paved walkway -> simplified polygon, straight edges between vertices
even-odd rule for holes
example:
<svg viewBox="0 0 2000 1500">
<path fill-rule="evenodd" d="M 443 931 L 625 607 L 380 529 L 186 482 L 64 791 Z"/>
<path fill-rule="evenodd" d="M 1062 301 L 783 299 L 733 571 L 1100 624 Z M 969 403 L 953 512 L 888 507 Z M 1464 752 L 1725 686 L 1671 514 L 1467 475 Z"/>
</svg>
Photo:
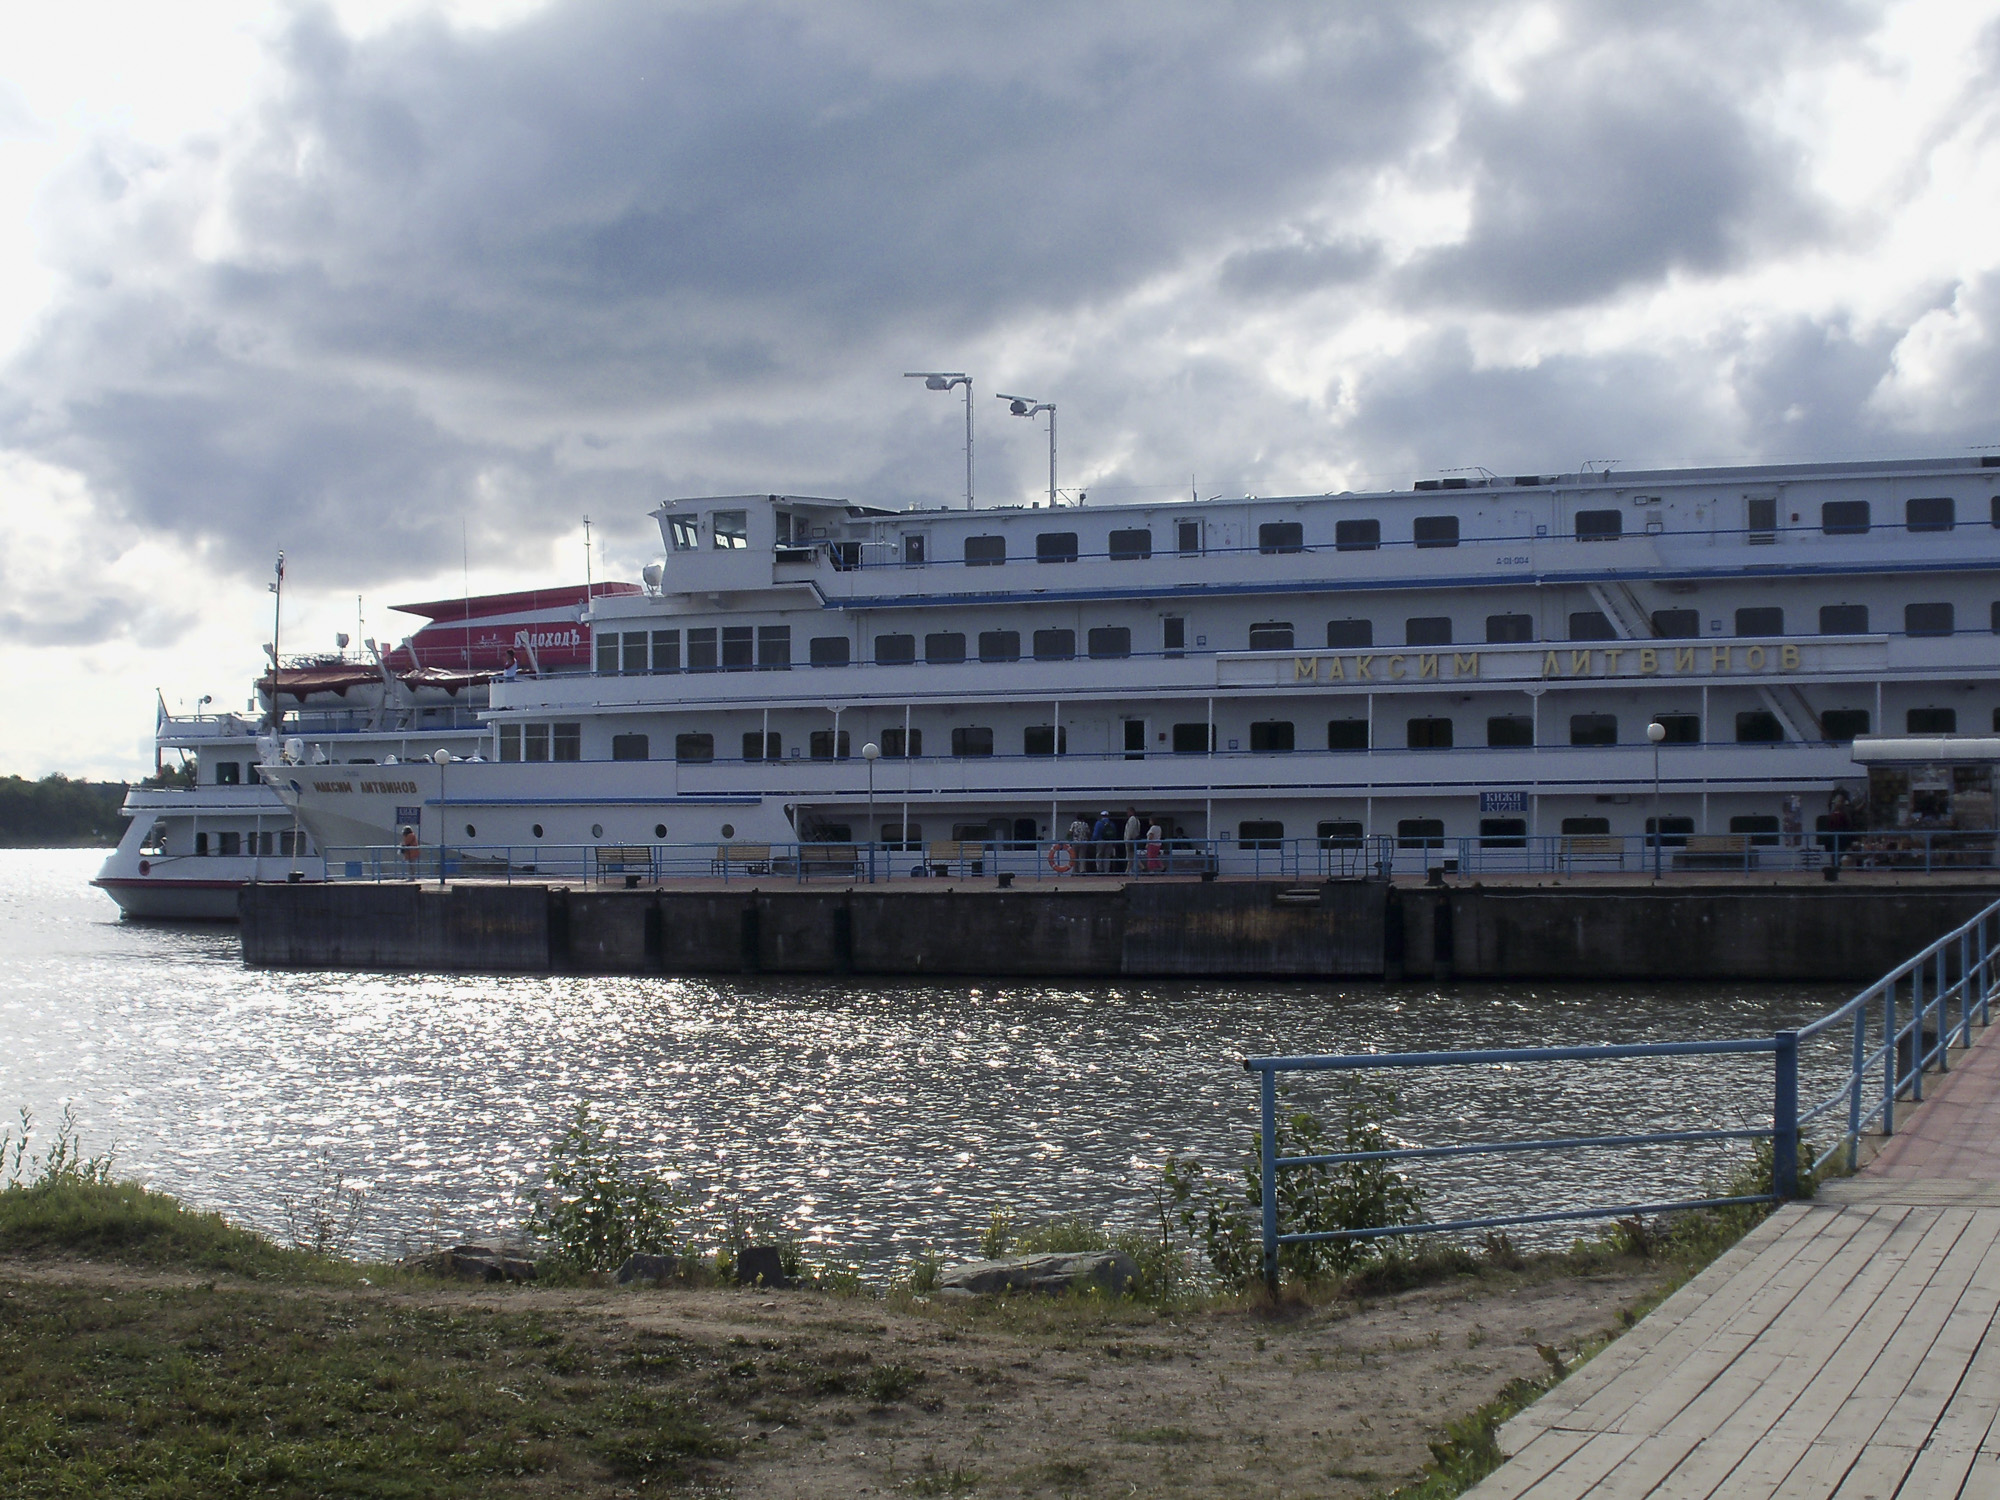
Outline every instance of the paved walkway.
<svg viewBox="0 0 2000 1500">
<path fill-rule="evenodd" d="M 1500 1445 L 1513 1459 L 1468 1494 L 1478 1500 L 1561 1500 L 1589 1495 L 1594 1500 L 1755 1500 L 1759 1497 L 1986 1500 L 2000 1496 L 2000 1060 L 2000 1044 L 1981 1037 L 1947 1077 L 1926 1078 L 1926 1101 L 1860 1176 L 1826 1185 L 1817 1201 L 1784 1207 L 1588 1365 L 1502 1429 Z"/>
</svg>

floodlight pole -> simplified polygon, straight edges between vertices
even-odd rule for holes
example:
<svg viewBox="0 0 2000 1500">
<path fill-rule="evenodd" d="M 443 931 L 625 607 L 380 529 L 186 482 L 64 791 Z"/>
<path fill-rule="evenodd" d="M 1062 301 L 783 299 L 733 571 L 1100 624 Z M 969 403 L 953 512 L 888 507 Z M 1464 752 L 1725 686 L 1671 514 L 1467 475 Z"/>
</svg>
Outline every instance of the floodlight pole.
<svg viewBox="0 0 2000 1500">
<path fill-rule="evenodd" d="M 919 378 L 925 381 L 927 390 L 948 391 L 960 385 L 964 386 L 966 432 L 965 441 L 966 488 L 966 509 L 974 509 L 974 440 L 973 383 L 970 376 L 962 372 L 905 372 L 905 378 Z"/>
</svg>

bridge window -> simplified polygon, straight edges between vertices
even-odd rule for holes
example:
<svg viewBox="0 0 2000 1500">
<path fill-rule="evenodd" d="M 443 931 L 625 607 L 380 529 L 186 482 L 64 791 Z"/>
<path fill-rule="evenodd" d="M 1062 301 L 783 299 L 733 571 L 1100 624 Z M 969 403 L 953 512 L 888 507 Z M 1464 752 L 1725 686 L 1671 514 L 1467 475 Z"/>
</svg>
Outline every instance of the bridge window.
<svg viewBox="0 0 2000 1500">
<path fill-rule="evenodd" d="M 717 511 L 712 516 L 713 545 L 716 550 L 739 550 L 748 548 L 747 511 Z"/>
<path fill-rule="evenodd" d="M 674 551 L 687 551 L 697 549 L 700 544 L 699 522 L 697 518 L 688 516 L 674 516 L 669 518 L 669 529 L 671 546 Z"/>
</svg>

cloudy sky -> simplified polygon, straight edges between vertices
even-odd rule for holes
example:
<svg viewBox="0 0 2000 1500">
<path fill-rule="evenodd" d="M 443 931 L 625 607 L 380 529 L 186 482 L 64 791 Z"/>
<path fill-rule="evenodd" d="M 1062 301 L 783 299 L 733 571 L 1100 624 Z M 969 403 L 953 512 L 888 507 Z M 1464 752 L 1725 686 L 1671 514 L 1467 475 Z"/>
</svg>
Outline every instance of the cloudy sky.
<svg viewBox="0 0 2000 1500">
<path fill-rule="evenodd" d="M 895 504 L 953 502 L 962 490 L 962 406 L 900 377 L 906 369 L 967 369 L 979 383 L 979 499 L 1013 503 L 1045 485 L 1046 440 L 989 398 L 1004 389 L 1060 403 L 1064 483 L 1106 500 L 1395 486 L 1463 466 L 1534 470 L 1952 453 L 2000 441 L 2000 2 L 1508 3 L 853 3 L 849 0 L 580 0 L 68 3 L 0 10 L 0 614 L 17 700 L 0 722 L 0 772 L 127 775 L 149 767 L 153 698 L 241 707 L 269 630 L 271 559 L 287 552 L 286 646 L 328 646 L 336 629 L 407 634 L 394 602 L 583 576 L 583 518 L 595 523 L 597 576 L 634 577 L 659 540 L 644 511 L 671 494 L 791 490 Z"/>
</svg>

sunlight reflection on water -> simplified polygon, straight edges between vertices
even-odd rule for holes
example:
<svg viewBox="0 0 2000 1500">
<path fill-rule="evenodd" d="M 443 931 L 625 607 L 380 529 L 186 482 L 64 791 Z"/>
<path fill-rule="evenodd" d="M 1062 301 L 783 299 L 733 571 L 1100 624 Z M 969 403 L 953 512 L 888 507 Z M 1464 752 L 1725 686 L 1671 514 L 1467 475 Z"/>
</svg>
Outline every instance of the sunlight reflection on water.
<svg viewBox="0 0 2000 1500">
<path fill-rule="evenodd" d="M 1241 1054 L 1532 1045 L 1763 1034 L 1821 1013 L 1846 995 L 1828 987 L 1463 985 L 1444 993 L 1367 984 L 1130 983 L 1091 986 L 251 972 L 240 967 L 235 928 L 125 924 L 87 881 L 102 856 L 92 851 L 0 851 L 0 925 L 12 962 L 0 988 L 0 1107 L 29 1106 L 45 1124 L 71 1100 L 93 1146 L 115 1141 L 122 1170 L 257 1227 L 283 1232 L 282 1195 L 310 1188 L 322 1155 L 370 1190 L 366 1248 L 394 1253 L 431 1232 L 494 1233 L 518 1222 L 518 1198 L 569 1107 L 586 1099 L 640 1156 L 681 1166 L 704 1199 L 727 1193 L 842 1253 L 881 1261 L 929 1245 L 966 1250 L 994 1210 L 1132 1220 L 1149 1213 L 1159 1164 L 1169 1153 L 1233 1164 L 1254 1131 L 1255 1089 L 1236 1061 Z M 1416 1074 L 1402 1080 L 1400 1135 L 1428 1144 L 1496 1135 L 1768 1123 L 1768 1057 Z M 1422 1169 L 1438 1217 L 1534 1199 L 1549 1205 L 1685 1190 L 1717 1161 L 1713 1153 L 1660 1149 L 1532 1161 L 1498 1157 Z M 1806 1059 L 1808 1100 L 1839 1061 L 1833 1049 Z M 1301 1094 L 1337 1096 L 1341 1085 L 1319 1081 Z"/>
</svg>

